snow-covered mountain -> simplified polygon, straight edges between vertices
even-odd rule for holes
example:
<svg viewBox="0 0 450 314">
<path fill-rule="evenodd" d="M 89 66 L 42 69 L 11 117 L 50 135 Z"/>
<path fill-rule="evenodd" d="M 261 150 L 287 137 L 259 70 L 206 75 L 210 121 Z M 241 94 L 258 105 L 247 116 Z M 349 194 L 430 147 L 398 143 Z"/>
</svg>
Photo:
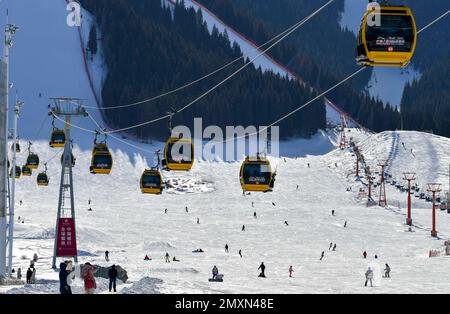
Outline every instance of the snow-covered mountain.
<svg viewBox="0 0 450 314">
<path fill-rule="evenodd" d="M 323 132 L 308 140 L 297 140 L 281 143 L 281 157 L 269 157 L 273 168 L 277 170 L 277 179 L 273 193 L 243 195 L 239 183 L 240 162 L 197 161 L 190 173 L 164 173 L 165 179 L 173 182 L 175 186 L 159 196 L 142 195 L 139 189 L 139 178 L 151 157 L 119 142 L 109 141 L 115 162 L 110 176 L 94 176 L 89 173 L 91 135 L 78 131 L 75 135 L 75 157 L 74 180 L 78 243 L 80 261 L 104 265 L 114 263 L 128 270 L 129 282 L 119 285 L 119 291 L 129 293 L 449 293 L 450 268 L 447 257 L 428 258 L 429 249 L 441 249 L 445 239 L 450 238 L 450 214 L 438 210 L 436 224 L 441 239 L 430 238 L 431 204 L 414 197 L 412 233 L 404 224 L 406 195 L 387 185 L 388 208 L 374 207 L 367 208 L 365 200 L 358 197 L 362 182 L 354 176 L 355 158 L 350 150 L 333 150 L 337 140 L 336 134 Z M 60 167 L 59 151 L 48 147 L 49 120 L 39 135 L 38 130 L 47 112 L 48 96 L 70 96 L 86 98 L 88 106 L 97 106 L 84 67 L 77 30 L 65 25 L 67 13 L 64 0 L 15 0 L 0 2 L 2 12 L 9 6 L 10 21 L 20 26 L 11 55 L 11 76 L 20 96 L 26 103 L 20 121 L 21 138 L 35 140 L 33 148 L 43 161 L 48 161 L 50 185 L 42 188 L 36 185 L 36 171 L 33 176 L 17 180 L 16 213 L 25 223 L 15 223 L 14 267 L 24 271 L 35 252 L 40 258 L 36 264 L 37 284 L 18 287 L 1 287 L 0 292 L 15 293 L 59 293 L 58 273 L 50 269 L 58 195 Z M 354 139 L 373 169 L 378 159 L 389 159 L 389 172 L 399 181 L 404 170 L 417 172 L 419 187 L 436 180 L 448 189 L 447 167 L 450 160 L 449 139 L 418 132 L 388 132 L 372 135 L 357 129 L 350 129 L 348 136 Z M 375 269 L 374 289 L 364 287 L 364 273 L 369 265 Z M 208 283 L 213 264 L 225 275 L 223 283 Z M 97 89 L 105 70 L 98 62 L 95 70 L 91 67 Z M 381 272 L 387 262 L 392 268 L 391 279 L 381 279 Z M 258 278 L 257 268 L 262 261 L 267 266 L 265 279 Z M 106 281 L 99 279 L 97 293 L 107 293 Z M 164 263 L 165 252 L 178 258 L 180 262 Z M 139 148 L 151 150 L 159 145 L 132 143 Z M 89 120 L 75 122 L 90 129 L 96 128 Z M 20 165 L 26 161 L 24 150 L 17 158 Z M 292 264 L 295 272 L 293 278 L 288 278 L 288 269 Z M 110 262 L 104 261 L 104 250 L 110 251 Z M 77 280 L 74 292 L 81 292 L 82 283 Z M 336 251 L 329 250 L 330 242 L 337 244 Z M 201 247 L 205 254 L 191 253 Z M 230 252 L 224 253 L 224 245 L 229 244 Z M 318 260 L 322 251 L 326 253 L 323 261 Z M 143 261 L 146 254 L 152 257 L 152 261 Z M 369 254 L 366 260 L 361 256 L 364 250 Z M 36 23 L 36 16 L 42 18 L 42 23 Z M 237 254 L 241 248 L 243 256 Z"/>
</svg>

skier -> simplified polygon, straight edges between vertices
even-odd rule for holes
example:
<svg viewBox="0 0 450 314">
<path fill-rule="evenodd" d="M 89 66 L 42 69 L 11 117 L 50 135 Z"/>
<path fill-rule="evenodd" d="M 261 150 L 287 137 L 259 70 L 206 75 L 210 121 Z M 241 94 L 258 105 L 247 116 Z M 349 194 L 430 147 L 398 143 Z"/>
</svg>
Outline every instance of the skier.
<svg viewBox="0 0 450 314">
<path fill-rule="evenodd" d="M 19 281 L 22 277 L 21 270 L 20 266 L 17 271 L 17 279 L 19 279 Z"/>
<path fill-rule="evenodd" d="M 109 284 L 109 291 L 110 293 L 113 287 L 114 292 L 116 292 L 116 284 L 118 273 L 115 265 L 112 265 L 111 270 L 110 268 L 108 272 Z"/>
<path fill-rule="evenodd" d="M 88 200 L 88 205 L 92 204 L 91 203 L 91 199 Z"/>
<path fill-rule="evenodd" d="M 67 270 L 67 265 L 65 262 L 61 262 L 63 263 L 60 263 L 59 282 L 60 282 L 60 294 L 72 294 L 72 293 L 70 285 L 68 285 L 67 280 L 69 273 Z"/>
<path fill-rule="evenodd" d="M 378 256 L 376 255 L 373 257 L 376 259 L 378 259 Z"/>
<path fill-rule="evenodd" d="M 333 249 L 334 252 L 336 249 L 336 244 L 334 244 Z"/>
<path fill-rule="evenodd" d="M 22 206 L 23 202 L 24 201 L 20 200 L 20 206 Z"/>
<path fill-rule="evenodd" d="M 296 190 L 299 190 L 299 185 L 297 185 L 296 188 Z"/>
<path fill-rule="evenodd" d="M 165 214 L 167 214 L 167 210 L 168 211 L 166 207 L 165 212 Z"/>
<path fill-rule="evenodd" d="M 173 258 L 174 263 L 175 262 L 180 262 L 180 260 L 176 259 L 175 255 Z"/>
<path fill-rule="evenodd" d="M 212 277 L 213 275 L 212 279 L 215 279 L 219 272 L 217 266 L 216 268 L 215 264 L 212 270 Z"/>
<path fill-rule="evenodd" d="M 33 268 L 31 276 L 31 282 L 29 283 L 34 284 L 36 283 L 36 268 Z"/>
<path fill-rule="evenodd" d="M 170 263 L 170 258 L 169 253 L 166 252 L 165 257 L 165 261 L 166 263 Z"/>
<path fill-rule="evenodd" d="M 145 255 L 144 260 L 152 260 L 147 256 L 149 255 Z"/>
<path fill-rule="evenodd" d="M 254 202 L 252 200 L 252 207 L 254 207 Z"/>
<path fill-rule="evenodd" d="M 92 210 L 91 206 L 88 210 L 88 211 L 92 211 Z"/>
<path fill-rule="evenodd" d="M 253 215 L 256 220 L 257 216 L 257 215 L 255 211 Z"/>
<path fill-rule="evenodd" d="M 277 206 L 276 205 L 273 201 L 272 204 L 273 206 Z"/>
<path fill-rule="evenodd" d="M 289 226 L 288 222 L 286 221 L 283 223 L 287 226 Z"/>
<path fill-rule="evenodd" d="M 310 168 L 310 163 L 308 163 L 308 168 Z"/>
<path fill-rule="evenodd" d="M 364 250 L 363 255 L 363 256 L 365 260 L 367 256 L 367 252 L 365 251 Z"/>
<path fill-rule="evenodd" d="M 185 210 L 187 214 L 188 212 L 188 207 L 186 205 Z"/>
<path fill-rule="evenodd" d="M 197 224 L 200 224 L 199 218 L 197 218 Z"/>
<path fill-rule="evenodd" d="M 329 250 L 331 250 L 333 243 L 331 242 L 330 241 Z"/>
<path fill-rule="evenodd" d="M 294 266 L 290 266 L 289 269 L 289 276 L 291 279 L 292 276 L 293 271 L 294 273 L 293 267 Z"/>
<path fill-rule="evenodd" d="M 347 219 L 344 224 L 344 228 L 348 227 L 347 226 Z"/>
<path fill-rule="evenodd" d="M 385 271 L 384 278 L 390 278 L 390 273 L 391 269 L 389 265 L 387 264 L 385 264 L 386 268 L 383 270 Z"/>
<path fill-rule="evenodd" d="M 242 250 L 240 248 L 239 253 L 239 254 L 242 259 Z"/>
<path fill-rule="evenodd" d="M 33 258 L 33 262 L 37 262 L 38 258 L 38 255 L 35 253 L 34 252 Z"/>
<path fill-rule="evenodd" d="M 332 210 L 332 216 L 335 216 L 335 210 Z"/>
<path fill-rule="evenodd" d="M 261 272 L 258 277 L 266 278 L 264 277 L 266 277 L 265 274 L 265 268 L 266 268 L 263 262 L 262 262 L 258 269 L 259 270 L 261 270 Z"/>
<path fill-rule="evenodd" d="M 18 221 L 20 224 L 21 219 L 20 215 L 19 217 L 18 215 Z"/>
<path fill-rule="evenodd" d="M 227 243 L 225 246 L 225 252 L 228 253 L 229 252 L 229 248 Z"/>
<path fill-rule="evenodd" d="M 96 283 L 94 275 L 94 267 L 88 262 L 84 264 L 82 272 L 82 279 L 84 280 L 84 284 L 85 294 L 94 294 L 96 287 Z"/>
<path fill-rule="evenodd" d="M 105 252 L 105 259 L 108 263 L 109 259 L 109 252 L 107 249 Z"/>
<path fill-rule="evenodd" d="M 365 274 L 366 279 L 365 284 L 366 287 L 367 285 L 367 284 L 369 281 L 372 288 L 373 286 L 372 282 L 373 276 L 373 271 L 370 266 L 369 268 L 368 266 L 368 268 Z"/>
<path fill-rule="evenodd" d="M 33 271 L 32 272 L 31 266 L 30 266 L 27 271 L 26 276 L 26 282 L 27 284 L 31 284 L 31 279 Z"/>
<path fill-rule="evenodd" d="M 325 252 L 323 250 L 321 254 L 320 261 L 324 258 L 324 256 Z"/>
<path fill-rule="evenodd" d="M 242 231 L 245 231 L 245 225 L 242 226 Z"/>
</svg>

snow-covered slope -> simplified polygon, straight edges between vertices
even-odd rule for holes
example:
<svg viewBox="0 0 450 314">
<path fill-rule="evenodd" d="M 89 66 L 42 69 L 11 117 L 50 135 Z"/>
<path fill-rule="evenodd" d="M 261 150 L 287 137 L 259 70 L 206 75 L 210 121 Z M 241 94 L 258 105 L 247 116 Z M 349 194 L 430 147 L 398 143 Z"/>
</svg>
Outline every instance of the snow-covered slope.
<svg viewBox="0 0 450 314">
<path fill-rule="evenodd" d="M 65 0 L 48 0 L 44 1 L 24 0 L 5 0 L 0 3 L 0 13 L 9 10 L 9 22 L 17 25 L 21 28 L 14 38 L 14 45 L 11 50 L 10 65 L 10 79 L 13 84 L 10 100 L 10 108 L 13 107 L 16 90 L 19 98 L 25 102 L 25 106 L 22 108 L 19 123 L 19 136 L 30 140 L 41 139 L 48 139 L 51 128 L 51 119 L 47 117 L 49 101 L 48 97 L 73 97 L 85 99 L 85 105 L 95 107 L 97 106 L 83 64 L 83 58 L 77 27 L 68 27 L 66 20 L 68 13 Z M 93 61 L 94 76 L 97 82 L 101 81 L 104 70 L 98 67 L 101 60 L 97 59 Z M 92 142 L 92 138 L 75 134 L 75 141 L 84 147 Z M 96 126 L 88 119 L 80 119 L 73 123 L 93 130 Z M 90 17 L 88 13 L 83 11 L 84 31 L 89 30 Z M 98 110 L 88 110 L 97 121 L 102 122 Z M 6 20 L 3 14 L 0 25 L 3 30 Z"/>
<path fill-rule="evenodd" d="M 449 292 L 450 269 L 445 257 L 428 258 L 428 250 L 442 247 L 444 241 L 432 239 L 429 234 L 431 204 L 415 199 L 413 205 L 414 232 L 408 232 L 404 222 L 406 196 L 388 185 L 387 191 L 390 208 L 368 207 L 357 196 L 357 192 L 345 192 L 350 185 L 354 191 L 363 186 L 353 177 L 354 158 L 348 150 L 337 150 L 325 155 L 296 158 L 270 158 L 278 174 L 274 192 L 242 196 L 238 178 L 240 163 L 198 162 L 190 173 L 168 175 L 185 181 L 187 189 L 169 192 L 159 196 L 148 196 L 140 194 L 138 182 L 144 161 L 137 157 L 137 161 L 131 162 L 126 153 L 114 152 L 115 165 L 111 176 L 95 176 L 88 174 L 89 152 L 78 152 L 75 170 L 75 183 L 79 249 L 82 263 L 87 261 L 105 265 L 103 251 L 110 250 L 111 263 L 119 264 L 129 271 L 130 282 L 120 287 L 124 292 L 201 293 L 296 293 L 306 292 L 371 293 Z M 35 251 L 41 258 L 37 264 L 38 285 L 15 289 L 14 293 L 55 292 L 57 274 L 49 269 L 53 243 L 52 239 L 57 200 L 57 159 L 50 164 L 51 185 L 47 188 L 37 188 L 34 177 L 17 180 L 18 200 L 24 200 L 15 213 L 26 222 L 17 226 L 14 256 L 14 265 L 23 269 Z M 437 181 L 444 183 L 448 180 L 443 172 L 450 159 L 448 148 L 450 140 L 416 132 L 385 133 L 370 136 L 357 130 L 351 130 L 349 135 L 358 141 L 370 164 L 378 158 L 389 158 L 393 166 L 390 172 L 398 177 L 403 170 L 416 171 L 420 182 Z M 443 239 L 450 238 L 450 214 L 438 211 L 438 232 Z M 376 288 L 363 288 L 363 274 L 369 264 L 376 269 Z M 217 265 L 226 279 L 223 284 L 207 283 L 212 265 Z M 392 267 L 391 279 L 382 279 L 379 273 L 385 262 Z M 257 268 L 262 260 L 267 266 L 267 279 L 257 278 Z M 180 259 L 179 263 L 164 263 L 165 252 Z M 39 152 L 47 156 L 52 154 L 45 142 L 38 145 Z M 397 134 L 399 146 L 403 141 L 408 150 L 397 149 L 392 143 Z M 291 264 L 295 268 L 294 278 L 288 278 L 287 271 Z M 337 251 L 328 251 L 330 241 L 337 244 Z M 207 253 L 198 255 L 190 252 L 200 247 Z M 408 152 L 409 147 L 414 147 L 415 160 L 411 159 Z M 88 212 L 88 198 L 92 200 L 93 212 Z M 365 249 L 370 257 L 364 260 L 361 254 Z M 319 261 L 321 251 L 325 251 L 325 260 Z M 225 244 L 229 245 L 230 253 L 223 252 Z M 144 262 L 145 253 L 154 260 Z M 99 293 L 107 289 L 100 284 Z M 336 216 L 331 216 L 331 209 L 336 210 Z M 237 254 L 240 248 L 243 254 L 242 258 Z M 342 227 L 347 220 L 347 228 Z"/>
<path fill-rule="evenodd" d="M 420 78 L 420 73 L 410 65 L 405 69 L 382 67 L 374 68 L 372 76 L 366 88 L 370 95 L 381 99 L 385 103 L 389 103 L 395 107 L 399 107 L 403 93 L 404 88 L 407 83 Z M 367 6 L 367 1 L 355 0 L 345 0 L 345 7 L 341 19 L 341 26 L 350 30 L 357 35 L 360 26 L 361 18 L 366 10 Z"/>
</svg>

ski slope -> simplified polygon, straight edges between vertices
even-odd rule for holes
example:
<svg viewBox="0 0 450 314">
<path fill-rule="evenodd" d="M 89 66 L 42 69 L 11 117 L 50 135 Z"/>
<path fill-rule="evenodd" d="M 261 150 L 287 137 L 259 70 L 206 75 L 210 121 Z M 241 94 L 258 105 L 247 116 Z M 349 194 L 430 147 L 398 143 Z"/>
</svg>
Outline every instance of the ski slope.
<svg viewBox="0 0 450 314">
<path fill-rule="evenodd" d="M 133 163 L 125 153 L 114 152 L 115 166 L 110 176 L 95 176 L 88 174 L 89 152 L 78 151 L 74 175 L 76 198 L 78 242 L 81 261 L 104 265 L 103 252 L 109 250 L 111 261 L 127 269 L 130 281 L 120 285 L 120 292 L 141 293 L 449 293 L 450 267 L 445 257 L 428 258 L 428 250 L 442 247 L 444 239 L 450 238 L 450 215 L 438 210 L 437 217 L 440 240 L 430 238 L 430 204 L 415 199 L 413 205 L 413 232 L 409 232 L 405 223 L 405 194 L 386 186 L 390 208 L 368 207 L 356 196 L 361 183 L 354 178 L 354 158 L 349 150 L 335 150 L 327 154 L 297 158 L 269 158 L 278 174 L 274 193 L 242 195 L 238 178 L 239 162 L 197 162 L 190 173 L 171 173 L 165 177 L 187 181 L 186 189 L 167 192 L 160 196 L 141 195 L 138 182 L 144 161 L 138 158 Z M 16 215 L 21 216 L 25 223 L 17 225 L 13 266 L 24 269 L 35 251 L 40 257 L 37 266 L 38 285 L 8 288 L 8 293 L 58 293 L 57 272 L 50 270 L 58 189 L 57 175 L 58 161 L 54 160 L 50 167 L 51 182 L 49 188 L 37 188 L 34 177 L 17 180 L 17 201 L 23 200 L 23 206 L 17 205 Z M 427 143 L 423 151 L 416 150 L 414 162 L 405 150 L 392 148 L 394 132 L 369 135 L 353 129 L 350 134 L 359 144 L 370 164 L 378 158 L 388 158 L 392 149 L 397 152 L 391 158 L 393 176 L 399 176 L 403 170 L 416 171 L 420 182 L 437 181 L 444 183 L 448 181 L 443 172 L 450 160 L 450 140 L 419 132 L 400 132 L 398 142 L 412 148 Z M 369 264 L 375 268 L 375 288 L 363 288 L 363 274 Z M 212 265 L 217 265 L 226 280 L 220 284 L 207 282 Z M 392 267 L 391 279 L 382 279 L 380 271 L 386 262 Z M 257 268 L 262 261 L 267 265 L 267 279 L 257 278 Z M 45 142 L 37 146 L 39 153 L 49 156 L 53 153 Z M 179 263 L 164 263 L 165 252 L 180 259 Z M 288 278 L 287 270 L 291 264 L 295 268 L 294 278 Z M 337 251 L 328 250 L 330 242 L 337 243 Z M 190 252 L 201 247 L 206 253 L 199 255 Z M 104 293 L 107 288 L 102 281 L 97 292 Z M 92 200 L 93 212 L 88 212 L 88 198 Z M 370 257 L 364 261 L 361 255 L 365 249 Z M 319 261 L 321 251 L 325 251 L 325 260 Z M 225 244 L 229 245 L 230 253 L 223 252 Z M 147 253 L 153 261 L 142 260 Z M 336 210 L 336 216 L 331 216 L 331 209 Z M 345 192 L 350 185 L 354 192 Z M 255 210 L 259 218 L 252 218 Z M 243 259 L 237 254 L 242 249 Z M 347 228 L 342 227 L 347 219 Z"/>
<path fill-rule="evenodd" d="M 151 162 L 152 156 L 112 140 L 110 144 L 114 159 L 114 168 L 110 176 L 94 176 L 89 173 L 91 137 L 81 131 L 76 131 L 74 153 L 77 158 L 74 175 L 78 246 L 81 261 L 107 266 L 114 262 L 128 270 L 129 282 L 119 285 L 119 292 L 126 293 L 449 293 L 450 267 L 446 257 L 428 258 L 428 250 L 442 247 L 444 239 L 450 238 L 450 215 L 438 210 L 437 217 L 440 240 L 430 238 L 430 204 L 415 198 L 413 204 L 413 233 L 404 225 L 406 195 L 387 185 L 388 208 L 368 207 L 356 196 L 361 183 L 353 176 L 354 158 L 349 150 L 334 150 L 337 135 L 332 132 L 320 132 L 309 140 L 298 139 L 280 143 L 281 158 L 269 157 L 278 174 L 274 193 L 242 195 L 238 177 L 240 162 L 197 161 L 190 173 L 164 173 L 165 179 L 178 184 L 160 196 L 141 195 L 139 188 L 139 176 Z M 58 273 L 50 270 L 58 195 L 60 167 L 60 150 L 48 148 L 49 120 L 39 134 L 38 129 L 46 114 L 49 96 L 71 96 L 85 98 L 90 106 L 96 105 L 84 68 L 77 30 L 66 26 L 65 0 L 51 0 L 35 2 L 28 0 L 4 1 L 0 3 L 1 10 L 9 7 L 11 21 L 21 26 L 11 54 L 11 76 L 20 97 L 26 101 L 19 124 L 23 148 L 27 138 L 35 141 L 33 148 L 43 161 L 48 161 L 50 185 L 46 188 L 36 186 L 36 170 L 32 177 L 17 180 L 16 213 L 25 222 L 15 224 L 14 268 L 21 267 L 23 275 L 34 253 L 41 257 L 37 263 L 37 284 L 14 287 L 0 287 L 0 293 L 59 293 Z M 393 176 L 400 177 L 403 171 L 416 171 L 421 186 L 431 181 L 447 183 L 446 169 L 450 160 L 449 139 L 418 132 L 385 132 L 374 135 L 352 129 L 349 135 L 357 141 L 371 166 L 380 158 L 389 159 Z M 369 265 L 375 268 L 375 288 L 363 288 L 364 273 Z M 91 67 L 97 89 L 106 70 L 95 59 Z M 223 283 L 208 283 L 213 264 L 225 275 Z M 380 279 L 384 262 L 392 267 L 391 280 Z M 267 266 L 265 279 L 257 278 L 257 269 L 262 260 Z M 133 143 L 140 148 L 151 150 L 162 147 L 160 143 L 149 144 Z M 179 263 L 164 263 L 165 252 L 180 259 Z M 106 281 L 99 278 L 97 293 L 107 293 Z M 19 166 L 25 162 L 26 150 L 17 156 Z M 110 253 L 111 263 L 104 262 L 103 253 L 107 249 Z M 82 293 L 82 283 L 77 280 L 74 293 Z M 78 124 L 93 129 L 91 122 L 79 120 Z M 288 278 L 289 265 L 294 267 L 294 278 Z M 330 242 L 337 243 L 337 251 L 328 250 Z M 200 247 L 207 253 L 200 255 L 191 253 Z M 319 261 L 321 251 L 325 251 L 325 260 Z M 369 259 L 361 258 L 364 250 L 368 252 Z M 229 245 L 230 253 L 223 252 L 225 244 Z M 153 261 L 143 261 L 147 253 Z M 36 16 L 42 17 L 42 23 L 36 23 Z M 89 198 L 93 211 L 87 211 Z M 354 192 L 345 192 L 350 185 Z M 333 208 L 337 216 L 330 216 Z M 237 253 L 242 248 L 242 259 Z M 34 58 L 29 58 L 31 48 Z M 255 210 L 258 218 L 252 218 Z"/>
</svg>

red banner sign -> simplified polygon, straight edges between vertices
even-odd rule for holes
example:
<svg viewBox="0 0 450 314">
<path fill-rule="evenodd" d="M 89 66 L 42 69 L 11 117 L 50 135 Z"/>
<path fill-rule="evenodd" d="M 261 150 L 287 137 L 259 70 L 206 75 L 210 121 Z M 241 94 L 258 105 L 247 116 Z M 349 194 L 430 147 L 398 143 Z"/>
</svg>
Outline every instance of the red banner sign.
<svg viewBox="0 0 450 314">
<path fill-rule="evenodd" d="M 57 237 L 57 242 L 56 257 L 70 257 L 77 256 L 76 236 L 75 229 L 75 223 L 73 218 L 59 218 L 58 224 Z"/>
</svg>

